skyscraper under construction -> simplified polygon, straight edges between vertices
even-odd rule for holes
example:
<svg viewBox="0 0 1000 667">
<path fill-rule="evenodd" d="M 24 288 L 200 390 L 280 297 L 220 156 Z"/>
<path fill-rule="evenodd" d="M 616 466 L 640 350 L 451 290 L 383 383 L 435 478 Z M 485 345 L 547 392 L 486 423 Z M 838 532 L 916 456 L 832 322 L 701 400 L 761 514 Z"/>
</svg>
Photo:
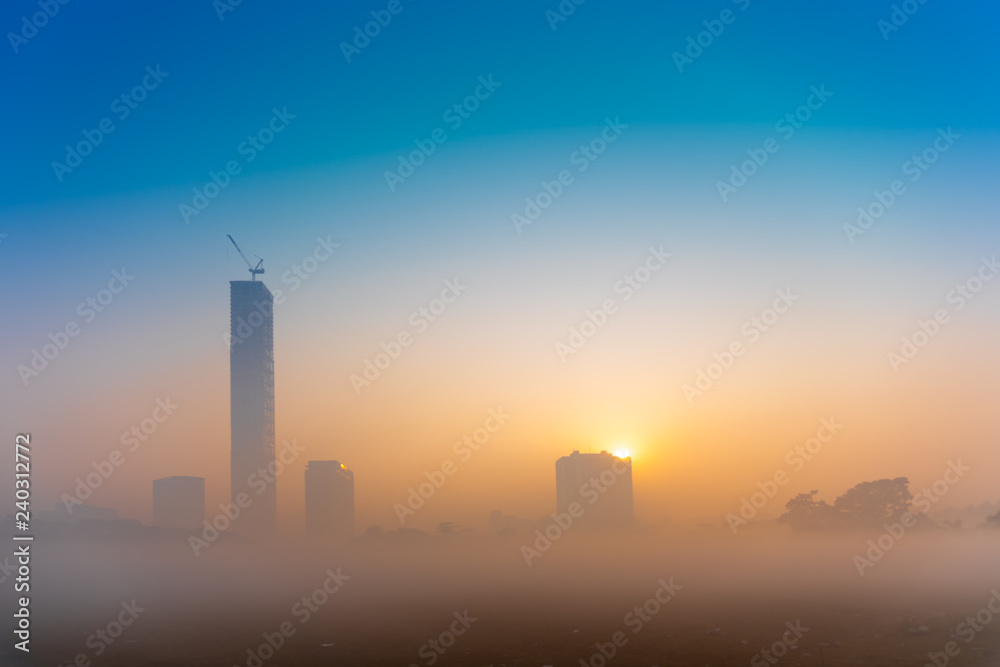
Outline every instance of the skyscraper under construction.
<svg viewBox="0 0 1000 667">
<path fill-rule="evenodd" d="M 250 503 L 245 509 L 241 503 L 241 515 L 233 524 L 233 529 L 239 532 L 258 534 L 273 533 L 276 528 L 276 481 L 273 475 L 275 464 L 274 360 L 273 317 L 274 298 L 262 281 L 230 281 L 231 311 L 230 331 L 231 413 L 231 498 L 235 506 L 238 494 L 246 494 Z"/>
</svg>

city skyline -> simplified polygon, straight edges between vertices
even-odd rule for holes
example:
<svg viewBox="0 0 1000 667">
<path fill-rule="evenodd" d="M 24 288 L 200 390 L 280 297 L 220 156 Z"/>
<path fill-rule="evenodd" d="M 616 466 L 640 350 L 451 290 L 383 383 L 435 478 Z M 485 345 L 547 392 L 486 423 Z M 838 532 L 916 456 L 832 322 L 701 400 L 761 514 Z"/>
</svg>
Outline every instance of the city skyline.
<svg viewBox="0 0 1000 667">
<path fill-rule="evenodd" d="M 138 24 L 146 37 L 127 58 L 82 58 L 88 45 L 70 33 L 72 5 L 22 47 L 4 77 L 43 104 L 60 105 L 47 81 L 75 81 L 73 114 L 42 114 L 25 100 L 11 105 L 11 148 L 27 162 L 7 165 L 0 271 L 20 287 L 4 296 L 5 309 L 18 315 L 0 352 L 4 414 L 38 425 L 39 438 L 75 445 L 44 463 L 52 472 L 38 492 L 50 506 L 118 447 L 129 457 L 90 500 L 136 518 L 151 516 L 150 482 L 164 475 L 190 473 L 209 479 L 209 507 L 232 500 L 219 480 L 230 477 L 228 404 L 227 282 L 251 277 L 226 234 L 267 261 L 266 283 L 276 294 L 276 440 L 306 447 L 277 489 L 279 512 L 302 518 L 305 460 L 343 459 L 367 481 L 358 491 L 358 525 L 397 523 L 393 507 L 447 458 L 463 467 L 412 521 L 470 523 L 496 509 L 531 517 L 551 506 L 550 463 L 568 452 L 631 447 L 635 470 L 637 520 L 653 524 L 722 518 L 780 468 L 791 475 L 776 504 L 805 489 L 845 489 L 858 480 L 907 476 L 916 484 L 931 483 L 958 449 L 982 471 L 997 468 L 988 393 L 1000 359 L 990 344 L 995 280 L 968 298 L 960 293 L 1000 246 L 990 192 L 996 140 L 992 95 L 979 85 L 991 75 L 990 7 L 937 8 L 929 4 L 886 40 L 877 25 L 892 9 L 864 4 L 769 7 L 731 3 L 738 19 L 681 72 L 674 59 L 719 15 L 694 6 L 644 8 L 643 21 L 607 7 L 583 6 L 553 29 L 543 12 L 494 5 L 467 25 L 456 5 L 408 8 L 349 63 L 338 48 L 373 9 L 347 5 L 318 8 L 309 25 L 244 4 L 223 20 L 194 8 L 88 14 L 86 26 L 100 41 Z M 831 418 L 845 425 L 832 444 L 798 471 L 784 458 Z M 116 128 L 60 182 L 51 169 L 107 115 Z M 512 416 L 467 462 L 450 449 L 499 406 Z M 959 506 L 995 501 L 995 487 L 984 473 L 970 478 L 945 501 Z M 404 332 L 413 341 L 360 392 L 352 382 Z M 949 320 L 911 360 L 891 362 L 898 355 L 940 308 Z M 302 52 L 252 48 L 256 29 L 301 35 Z M 135 445 L 131 431 L 168 398 L 180 407 Z M 433 321 L 420 314 L 455 280 L 466 288 Z M 765 330 L 753 324 L 786 289 L 797 299 Z M 420 48 L 414 35 L 429 35 L 468 54 L 463 60 Z M 137 85 L 148 94 L 125 119 L 110 104 Z M 70 324 L 80 329 L 52 359 L 35 356 Z M 706 376 L 737 341 L 746 349 L 716 380 Z M 238 76 L 210 55 L 217 48 L 246 64 Z M 391 189 L 415 150 L 435 151 Z M 519 34 L 527 51 L 512 50 L 500 34 Z M 592 323 L 610 298 L 614 312 L 600 328 Z M 285 72 L 261 87 L 249 72 Z M 841 57 L 837 34 L 851 36 L 850 57 Z M 208 204 L 186 222 L 178 207 Z M 831 26 L 825 35 L 786 26 Z M 318 68 L 331 53 L 338 67 Z"/>
<path fill-rule="evenodd" d="M 541 472 L 546 463 L 541 460 L 529 473 L 535 476 L 535 500 L 531 503 L 525 503 L 513 494 L 506 496 L 502 494 L 495 494 L 490 498 L 480 502 L 476 511 L 455 511 L 455 506 L 465 506 L 462 493 L 469 498 L 470 491 L 468 486 L 465 490 L 458 489 L 462 484 L 455 484 L 449 479 L 449 488 L 439 495 L 437 501 L 428 503 L 411 525 L 423 526 L 426 530 L 443 521 L 452 521 L 461 525 L 481 526 L 485 524 L 489 512 L 499 507 L 506 513 L 510 513 L 522 517 L 543 516 L 552 506 L 546 501 L 548 481 Z M 393 504 L 405 495 L 406 489 L 422 482 L 421 475 L 408 475 L 406 479 L 398 479 L 392 486 L 378 476 L 365 473 L 365 477 L 373 482 L 371 486 L 362 490 L 362 497 L 357 500 L 360 514 L 358 521 L 361 526 L 380 525 L 388 527 L 397 525 L 397 518 L 391 510 Z M 651 466 L 662 465 L 662 452 L 657 452 L 646 439 L 627 435 L 623 438 L 619 433 L 602 441 L 591 440 L 587 445 L 566 443 L 562 448 L 564 452 L 570 449 L 631 449 L 643 464 L 639 469 L 640 480 L 650 469 L 642 470 L 647 463 Z M 228 335 L 220 335 L 218 344 L 212 346 L 212 356 L 218 359 L 222 354 L 231 353 L 234 348 L 239 349 L 243 341 L 241 334 L 251 333 L 246 340 L 253 341 L 253 332 L 259 328 L 250 323 L 260 324 L 266 320 L 271 327 L 270 319 L 262 314 L 261 308 L 252 304 L 247 310 L 231 317 Z M 297 474 L 282 474 L 283 484 L 268 484 L 267 488 L 277 493 L 285 493 L 279 512 L 286 525 L 294 526 L 302 524 L 304 514 L 304 497 L 301 485 L 296 480 Z M 650 485 L 638 484 L 638 520 L 650 523 L 656 523 L 668 517 L 672 519 L 677 516 L 674 509 L 681 509 L 684 503 L 678 499 L 673 503 L 649 496 Z M 772 470 L 761 469 L 759 479 L 764 479 L 770 476 L 775 468 L 789 467 L 787 454 L 797 447 L 801 448 L 824 419 L 840 419 L 836 414 L 818 417 L 815 424 L 800 422 L 798 434 L 781 445 L 775 447 Z M 756 479 L 749 484 L 745 484 L 734 497 L 718 504 L 716 512 L 707 512 L 698 516 L 680 517 L 686 521 L 694 522 L 707 520 L 718 521 L 738 506 L 742 498 L 754 492 Z M 793 496 L 795 492 L 803 490 L 805 485 L 838 488 L 860 480 L 853 476 L 829 485 L 822 485 L 804 482 L 797 482 L 786 489 L 781 489 L 782 496 L 762 513 L 763 517 L 775 518 L 779 514 L 784 501 Z M 717 347 L 719 351 L 708 357 L 702 369 L 684 379 L 681 389 L 681 398 L 685 397 L 683 387 L 704 387 L 699 392 L 706 391 L 711 401 L 712 388 L 699 383 L 699 373 L 714 372 L 713 364 L 722 369 L 723 365 L 715 359 L 725 360 L 726 344 L 722 344 Z M 200 466 L 198 470 L 184 470 L 183 472 L 204 476 L 209 480 L 207 505 L 210 511 L 225 499 L 220 496 L 224 486 L 218 483 L 218 477 Z M 903 465 L 883 466 L 865 476 L 870 479 L 885 477 L 894 477 L 901 474 L 911 477 L 916 485 L 921 482 L 920 477 L 912 472 L 913 461 L 908 461 Z M 789 304 L 783 304 L 780 289 L 776 298 L 764 297 L 763 304 L 765 321 L 771 321 L 765 313 L 776 303 L 780 306 L 785 305 L 784 314 L 774 314 L 779 325 L 782 316 L 793 317 L 796 305 L 793 299 Z M 973 485 L 967 485 L 956 494 L 959 499 L 949 498 L 949 502 L 957 506 L 970 505 L 992 500 L 989 492 L 977 495 L 973 493 L 962 498 L 963 493 L 969 494 L 968 488 Z M 292 312 L 283 304 L 294 303 L 295 291 L 279 289 L 276 293 L 275 305 L 264 309 L 279 312 Z M 103 501 L 96 504 L 116 507 L 124 511 L 125 515 L 144 520 L 152 513 L 135 514 L 132 509 L 134 502 L 111 502 Z M 386 341 L 392 343 L 392 336 L 385 336 L 379 347 L 369 348 L 367 359 L 372 360 L 377 359 L 379 354 L 389 354 L 384 352 Z M 347 386 L 354 390 L 350 383 L 351 375 L 364 372 L 363 360 L 354 360 L 350 365 L 350 375 L 344 379 Z M 153 443 L 164 436 L 153 433 L 147 437 L 143 433 L 139 433 L 144 438 L 135 443 L 147 449 L 152 449 L 147 443 Z M 342 392 L 342 399 L 350 395 L 344 402 L 355 401 L 355 405 L 364 401 L 365 392 L 358 393 L 352 390 L 349 394 Z M 255 286 L 251 289 L 267 290 L 264 281 L 230 281 L 231 285 L 244 284 Z M 304 465 L 304 459 L 314 457 L 313 451 L 307 448 L 307 454 L 291 463 L 292 468 Z M 226 263 L 231 271 L 238 270 L 238 256 L 231 256 L 230 261 Z M 448 454 L 447 442 L 435 445 L 440 456 Z M 170 470 L 178 470 L 176 463 L 163 461 L 163 472 Z M 373 384 L 375 393 L 387 382 L 379 376 Z M 355 438 L 369 439 L 370 435 L 364 430 L 354 430 Z M 470 460 L 477 460 L 483 457 L 478 451 L 467 450 Z M 441 290 L 436 289 L 430 293 L 435 296 L 425 302 L 424 307 L 440 297 Z M 935 465 L 927 462 L 927 478 L 933 479 Z M 339 446 L 327 450 L 331 458 L 337 457 L 346 458 L 337 452 Z M 430 471 L 436 464 L 432 456 L 429 461 L 425 460 L 424 467 Z M 388 378 L 395 372 L 392 363 L 383 371 Z M 758 331 L 757 326 L 764 327 L 763 320 L 755 326 L 751 317 L 746 323 L 751 323 L 752 331 Z M 503 440 L 509 427 L 505 425 L 496 436 Z M 158 477 L 163 473 L 159 470 L 153 470 L 148 473 L 151 477 Z M 295 369 L 293 361 L 288 368 L 291 373 L 301 372 L 301 368 Z M 123 435 L 121 441 L 131 443 L 135 438 Z M 743 337 L 739 326 L 732 331 L 738 337 Z M 241 329 L 239 317 L 243 317 L 247 330 Z M 303 330 L 299 329 L 291 334 L 295 336 L 306 334 Z M 449 496 L 449 502 L 445 504 L 440 503 L 441 497 Z M 254 467 L 246 474 L 241 473 L 244 479 L 258 468 Z M 491 448 L 489 443 L 482 448 L 482 452 L 488 452 Z M 838 444 L 843 440 L 844 433 L 837 434 Z M 292 424 L 304 418 L 300 412 Z M 808 474 L 815 466 L 807 466 L 804 471 Z M 234 335 L 238 341 L 236 347 L 231 344 Z M 408 347 L 400 345 L 400 352 L 408 351 Z M 75 480 L 71 477 L 69 487 L 74 488 Z M 527 470 L 521 465 L 519 474 L 524 474 Z M 327 239 L 320 239 L 330 246 L 334 244 Z M 419 307 L 413 311 L 421 319 Z M 460 304 L 461 297 L 454 297 L 454 301 Z M 470 423 L 466 429 L 474 429 L 474 423 Z M 709 383 L 715 385 L 715 379 L 708 378 Z M 286 484 L 290 490 L 285 492 L 282 488 Z M 566 437 L 558 435 L 558 431 L 554 431 L 558 439 Z M 233 495 L 228 495 L 228 501 L 232 503 Z M 286 438 L 282 442 L 286 444 L 292 439 Z M 648 281 L 655 281 L 655 273 Z M 554 459 L 560 453 L 553 451 Z M 571 341 L 572 331 L 566 340 Z M 738 363 L 738 357 L 733 357 L 733 361 Z M 85 469 L 77 475 L 85 475 Z M 168 449 L 169 445 L 164 442 L 164 448 Z M 641 258 L 637 265 L 643 266 Z M 323 248 L 317 241 L 316 247 Z M 295 431 L 294 425 L 288 432 Z M 320 438 L 327 437 L 321 432 Z M 584 319 L 588 310 L 584 309 Z M 178 410 L 178 414 L 182 414 L 184 410 Z M 443 307 L 449 306 L 442 301 Z M 618 314 L 611 314 L 612 319 Z M 765 332 L 760 331 L 761 338 Z M 445 310 L 443 317 L 448 316 Z M 727 379 L 723 376 L 721 382 Z M 317 266 L 321 266 L 316 259 Z M 320 269 L 315 270 L 318 275 Z M 242 349 L 249 349 L 248 345 Z M 405 361 L 405 357 L 399 357 Z M 938 466 L 946 462 L 942 461 Z"/>
</svg>

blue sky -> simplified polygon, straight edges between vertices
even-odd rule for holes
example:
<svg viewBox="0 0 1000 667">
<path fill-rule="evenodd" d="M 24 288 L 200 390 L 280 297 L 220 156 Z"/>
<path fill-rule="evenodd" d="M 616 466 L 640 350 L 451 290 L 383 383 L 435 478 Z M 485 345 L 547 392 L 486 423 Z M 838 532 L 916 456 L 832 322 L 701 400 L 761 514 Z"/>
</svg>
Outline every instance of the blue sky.
<svg viewBox="0 0 1000 667">
<path fill-rule="evenodd" d="M 295 128 L 252 171 L 302 170 L 400 150 L 435 127 L 443 109 L 470 93 L 478 76 L 492 73 L 504 89 L 461 133 L 461 140 L 536 134 L 595 125 L 608 114 L 618 114 L 635 125 L 690 128 L 767 123 L 801 103 L 808 86 L 826 83 L 838 100 L 811 124 L 818 128 L 934 128 L 946 123 L 967 129 L 995 127 L 998 109 L 994 82 L 999 62 L 991 31 L 1000 12 L 993 4 L 927 2 L 886 42 L 875 23 L 890 16 L 892 3 L 862 2 L 821 3 L 751 2 L 744 10 L 730 2 L 670 3 L 612 3 L 589 0 L 552 31 L 545 14 L 559 3 L 401 1 L 403 9 L 349 65 L 338 47 L 386 3 L 244 2 L 219 19 L 211 1 L 181 3 L 69 2 L 16 53 L 5 43 L 0 81 L 8 94 L 5 102 L 1 204 L 12 206 L 194 182 L 228 156 L 245 135 L 261 126 L 275 105 L 299 114 Z M 110 102 L 140 81 L 147 65 L 158 65 L 170 75 L 78 170 L 59 184 L 50 166 L 81 133 L 109 115 Z M 736 18 L 681 75 L 671 55 L 727 8 Z M 23 16 L 39 10 L 35 2 L 6 3 L 0 16 L 5 31 L 17 30 Z"/>
<path fill-rule="evenodd" d="M 611 3 L 588 0 L 552 28 L 557 3 L 400 1 L 401 11 L 348 63 L 342 47 L 388 3 L 244 2 L 219 16 L 216 3 L 68 3 L 26 42 L 0 51 L 5 102 L 0 173 L 6 272 L 45 275 L 10 297 L 25 313 L 43 313 L 78 276 L 98 278 L 119 262 L 163 267 L 172 283 L 195 289 L 215 270 L 232 273 L 226 233 L 281 267 L 295 260 L 315 235 L 333 233 L 358 249 L 350 257 L 373 272 L 434 280 L 447 262 L 537 262 L 568 245 L 594 256 L 670 237 L 710 256 L 731 251 L 799 259 L 829 252 L 834 263 L 844 256 L 842 225 L 899 175 L 902 163 L 931 144 L 940 127 L 954 127 L 963 138 L 853 252 L 895 263 L 954 257 L 954 269 L 996 237 L 990 197 L 997 132 L 995 6 L 972 2 L 926 2 L 885 40 L 877 22 L 892 19 L 893 3 L 852 2 L 804 5 L 792 2 Z M 598 135 L 607 118 L 618 118 L 630 128 L 533 226 L 516 235 L 509 217 L 570 163 L 572 151 Z M 834 93 L 729 202 L 720 201 L 717 183 L 776 132 L 775 122 L 805 103 L 816 86 Z M 384 175 L 437 128 L 447 128 L 443 113 L 475 91 L 482 76 L 501 84 L 404 184 L 389 192 Z M 209 208 L 186 224 L 178 209 L 233 159 L 241 171 Z M 115 128 L 77 168 L 58 179 L 52 165 L 106 118 Z M 250 163 L 239 147 L 269 122 L 275 109 L 286 109 L 296 117 Z M 122 120 L 114 100 L 147 77 L 147 67 L 170 73 Z M 40 12 L 38 3 L 17 1 L 2 8 L 0 25 L 20 32 L 23 16 Z M 679 73 L 674 53 L 687 51 L 689 37 L 708 43 L 707 23 L 724 29 Z M 26 340 L 50 324 L 44 319 L 22 326 Z"/>
</svg>

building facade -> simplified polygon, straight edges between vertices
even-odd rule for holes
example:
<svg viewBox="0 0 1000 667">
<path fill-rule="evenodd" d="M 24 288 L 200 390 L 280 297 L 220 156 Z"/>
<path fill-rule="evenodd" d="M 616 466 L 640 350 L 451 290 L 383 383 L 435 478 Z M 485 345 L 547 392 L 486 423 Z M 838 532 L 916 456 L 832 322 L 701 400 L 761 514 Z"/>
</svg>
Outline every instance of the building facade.
<svg viewBox="0 0 1000 667">
<path fill-rule="evenodd" d="M 631 458 L 619 458 L 606 451 L 598 453 L 582 453 L 575 451 L 570 455 L 557 459 L 556 467 L 557 512 L 562 513 L 569 512 L 571 503 L 577 503 L 582 509 L 582 516 L 577 520 L 580 524 L 595 527 L 627 527 L 633 525 L 633 495 Z"/>
<path fill-rule="evenodd" d="M 345 540 L 353 536 L 355 529 L 354 473 L 338 461 L 309 461 L 305 473 L 305 507 L 307 532 L 310 536 L 321 539 Z"/>
<path fill-rule="evenodd" d="M 232 524 L 235 531 L 252 534 L 266 534 L 275 532 L 277 528 L 275 462 L 273 295 L 261 281 L 231 281 L 230 337 L 231 405 L 231 500 L 236 505 L 238 494 L 245 493 L 251 500 L 250 506 L 241 510 L 241 516 Z"/>
</svg>

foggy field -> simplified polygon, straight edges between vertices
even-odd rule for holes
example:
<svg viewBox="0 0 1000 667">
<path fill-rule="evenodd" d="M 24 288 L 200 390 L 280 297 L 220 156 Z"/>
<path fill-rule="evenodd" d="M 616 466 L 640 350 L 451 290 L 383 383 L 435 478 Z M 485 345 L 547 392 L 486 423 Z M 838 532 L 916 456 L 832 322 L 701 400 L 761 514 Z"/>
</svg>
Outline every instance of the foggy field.
<svg viewBox="0 0 1000 667">
<path fill-rule="evenodd" d="M 528 536 L 362 537 L 337 552 L 301 544 L 266 546 L 224 539 L 196 558 L 182 534 L 100 541 L 65 536 L 38 543 L 33 618 L 35 637 L 45 637 L 34 657 L 38 664 L 69 665 L 81 653 L 95 665 L 310 665 L 559 665 L 602 664 L 601 646 L 613 665 L 922 665 L 953 640 L 960 653 L 951 665 L 996 665 L 1000 624 L 963 625 L 965 618 L 985 610 L 1000 582 L 996 566 L 1000 553 L 1000 534 L 989 531 L 925 531 L 905 536 L 861 577 L 852 559 L 867 550 L 868 534 L 804 537 L 771 530 L 736 538 L 726 531 L 692 530 L 665 534 L 564 535 L 528 567 L 520 550 Z M 93 634 L 116 620 L 125 601 L 143 610 L 109 645 Z M 769 662 L 760 652 L 766 648 L 782 655 Z M 269 654 L 267 635 L 279 649 Z M 801 637 L 785 632 L 798 627 Z"/>
</svg>

